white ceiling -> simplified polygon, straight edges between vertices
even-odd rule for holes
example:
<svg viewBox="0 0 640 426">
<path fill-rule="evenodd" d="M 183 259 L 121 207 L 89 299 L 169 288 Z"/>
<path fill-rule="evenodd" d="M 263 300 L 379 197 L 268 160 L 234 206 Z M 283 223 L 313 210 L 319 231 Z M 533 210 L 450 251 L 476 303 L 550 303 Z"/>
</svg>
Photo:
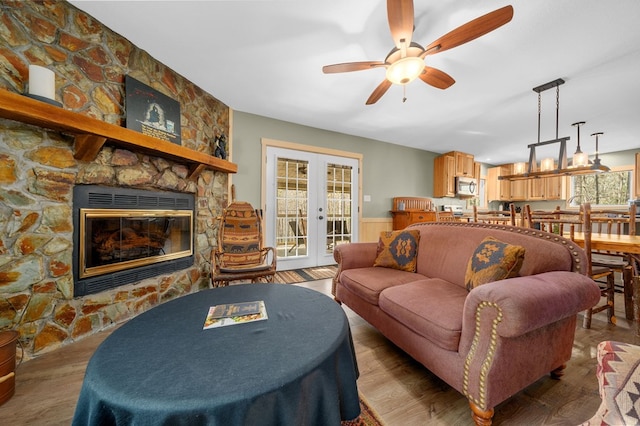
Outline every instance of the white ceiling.
<svg viewBox="0 0 640 426">
<path fill-rule="evenodd" d="M 237 111 L 241 111 L 295 123 L 437 152 L 460 150 L 476 155 L 476 160 L 495 164 L 528 159 L 527 145 L 537 141 L 538 100 L 532 88 L 562 77 L 567 82 L 560 87 L 559 136 L 571 136 L 568 153 L 575 151 L 576 131 L 570 123 L 586 121 L 581 130 L 581 148 L 593 154 L 595 141 L 589 134 L 601 131 L 600 153 L 640 148 L 640 0 L 502 0 L 415 0 L 415 29 L 413 40 L 424 46 L 466 22 L 511 3 L 514 8 L 513 21 L 484 36 L 456 48 L 427 57 L 427 64 L 451 75 L 457 82 L 446 90 L 436 89 L 417 80 L 406 86 L 407 101 L 402 103 L 402 86 L 394 86 L 375 104 L 367 107 L 364 102 L 384 77 L 384 68 L 340 74 L 322 74 L 322 65 L 346 62 L 383 60 L 393 46 L 386 17 L 386 2 L 382 0 L 142 1 L 70 1 L 75 5 Z M 555 138 L 555 89 L 542 92 L 541 140 Z M 552 145 L 552 155 L 557 155 L 557 145 Z"/>
</svg>

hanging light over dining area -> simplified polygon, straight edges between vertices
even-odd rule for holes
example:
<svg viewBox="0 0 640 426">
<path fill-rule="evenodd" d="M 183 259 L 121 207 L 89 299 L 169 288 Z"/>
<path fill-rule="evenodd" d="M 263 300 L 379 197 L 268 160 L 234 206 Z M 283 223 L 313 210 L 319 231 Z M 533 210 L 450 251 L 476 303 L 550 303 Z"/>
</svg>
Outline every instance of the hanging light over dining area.
<svg viewBox="0 0 640 426">
<path fill-rule="evenodd" d="M 598 138 L 604 132 L 597 132 L 590 135 L 596 137 L 595 158 L 590 161 L 588 153 L 582 151 L 580 135 L 580 127 L 586 123 L 582 121 L 576 122 L 571 125 L 577 128 L 577 147 L 569 163 L 567 156 L 567 143 L 571 137 L 559 137 L 559 87 L 566 82 L 562 79 L 557 79 L 532 89 L 538 93 L 538 135 L 537 142 L 529 145 L 529 159 L 528 163 L 520 162 L 513 165 L 514 174 L 501 176 L 499 180 L 518 180 L 553 176 L 589 174 L 610 171 L 610 168 L 601 163 L 598 150 Z M 555 138 L 547 141 L 540 141 L 541 125 L 541 93 L 552 88 L 556 88 L 556 107 Z M 544 157 L 538 165 L 536 155 L 536 149 L 548 145 L 558 145 L 558 157 Z"/>
</svg>

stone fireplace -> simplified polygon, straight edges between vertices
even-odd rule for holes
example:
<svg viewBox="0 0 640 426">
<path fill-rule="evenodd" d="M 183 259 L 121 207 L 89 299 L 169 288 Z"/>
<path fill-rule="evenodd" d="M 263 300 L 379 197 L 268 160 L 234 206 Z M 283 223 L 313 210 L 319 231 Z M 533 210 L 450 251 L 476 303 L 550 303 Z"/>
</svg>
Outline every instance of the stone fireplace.
<svg viewBox="0 0 640 426">
<path fill-rule="evenodd" d="M 119 145 L 110 140 L 96 148 L 100 138 L 88 134 L 82 145 L 66 131 L 0 116 L 0 329 L 18 330 L 26 360 L 119 324 L 163 302 L 204 288 L 208 285 L 211 249 L 216 245 L 218 217 L 227 204 L 229 187 L 228 173 L 205 165 L 197 167 L 161 150 L 138 149 L 131 145 Z M 28 64 L 45 66 L 55 72 L 56 80 L 56 99 L 63 104 L 62 111 L 76 114 L 80 123 L 83 116 L 121 127 L 125 121 L 124 78 L 129 75 L 180 102 L 182 148 L 208 156 L 212 155 L 212 141 L 222 133 L 230 140 L 230 109 L 217 99 L 153 58 L 147 53 L 67 2 L 11 2 L 0 2 L 0 90 L 16 95 L 27 92 Z M 141 201 L 134 219 L 117 219 L 119 228 L 115 228 L 105 206 L 90 206 L 94 211 L 88 212 L 89 226 L 109 231 L 112 246 L 118 234 L 120 247 L 99 259 L 92 257 L 81 280 L 88 280 L 89 291 L 76 293 L 77 261 L 73 259 L 79 244 L 76 235 L 81 222 L 74 222 L 74 193 L 92 187 L 108 188 L 127 203 L 132 192 Z M 154 197 L 158 203 L 153 209 L 162 211 L 156 227 L 146 215 L 149 201 Z M 116 276 L 117 287 L 94 286 L 92 280 L 102 280 L 109 275 Z M 187 220 L 192 225 L 190 236 L 173 229 L 174 222 Z M 148 271 L 168 266 L 172 269 L 153 276 Z M 126 283 L 120 279 L 132 271 L 138 274 Z M 138 229 L 146 223 L 147 232 L 131 234 L 129 230 Z M 79 147 L 96 153 L 89 156 L 79 155 Z M 174 205 L 164 206 L 166 194 L 171 194 Z M 148 264 L 141 260 L 144 254 L 159 262 Z M 125 270 L 111 269 L 114 263 L 125 263 Z M 163 243 L 157 240 L 157 229 L 167 237 Z M 187 208 L 180 203 L 189 199 Z M 146 199 L 149 190 L 155 194 Z M 130 210 L 121 206 L 114 210 Z"/>
<path fill-rule="evenodd" d="M 74 187 L 73 199 L 74 241 L 73 261 L 74 279 L 74 297 L 97 293 L 123 285 L 139 282 L 148 278 L 181 270 L 192 266 L 194 257 L 194 198 L 192 194 L 116 188 L 96 185 L 83 185 Z"/>
</svg>

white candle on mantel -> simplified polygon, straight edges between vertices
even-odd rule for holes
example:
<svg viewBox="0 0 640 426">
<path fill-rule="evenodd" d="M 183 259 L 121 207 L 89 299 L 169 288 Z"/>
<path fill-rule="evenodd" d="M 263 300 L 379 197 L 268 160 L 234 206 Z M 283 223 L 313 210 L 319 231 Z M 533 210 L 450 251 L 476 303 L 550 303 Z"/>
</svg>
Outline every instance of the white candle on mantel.
<svg viewBox="0 0 640 426">
<path fill-rule="evenodd" d="M 29 94 L 44 97 L 55 101 L 55 75 L 53 71 L 41 66 L 33 65 L 29 65 Z"/>
</svg>

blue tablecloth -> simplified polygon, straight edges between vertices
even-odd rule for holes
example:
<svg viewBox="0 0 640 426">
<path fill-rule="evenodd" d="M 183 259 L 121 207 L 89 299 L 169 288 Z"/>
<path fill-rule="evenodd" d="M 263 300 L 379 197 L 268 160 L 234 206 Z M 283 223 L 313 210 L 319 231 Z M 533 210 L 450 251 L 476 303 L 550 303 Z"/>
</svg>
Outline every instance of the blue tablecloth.
<svg viewBox="0 0 640 426">
<path fill-rule="evenodd" d="M 195 425 L 339 425 L 340 421 L 356 418 L 360 412 L 356 382 L 358 371 L 347 318 L 339 305 L 328 297 L 318 292 L 297 286 L 280 284 L 245 284 L 207 290 L 179 298 L 153 308 L 133 319 L 114 332 L 99 346 L 89 362 L 73 420 L 73 425 L 151 425 L 172 424 Z M 204 321 L 210 306 L 227 303 L 248 302 L 264 300 L 268 316 L 267 320 L 203 330 Z"/>
</svg>

